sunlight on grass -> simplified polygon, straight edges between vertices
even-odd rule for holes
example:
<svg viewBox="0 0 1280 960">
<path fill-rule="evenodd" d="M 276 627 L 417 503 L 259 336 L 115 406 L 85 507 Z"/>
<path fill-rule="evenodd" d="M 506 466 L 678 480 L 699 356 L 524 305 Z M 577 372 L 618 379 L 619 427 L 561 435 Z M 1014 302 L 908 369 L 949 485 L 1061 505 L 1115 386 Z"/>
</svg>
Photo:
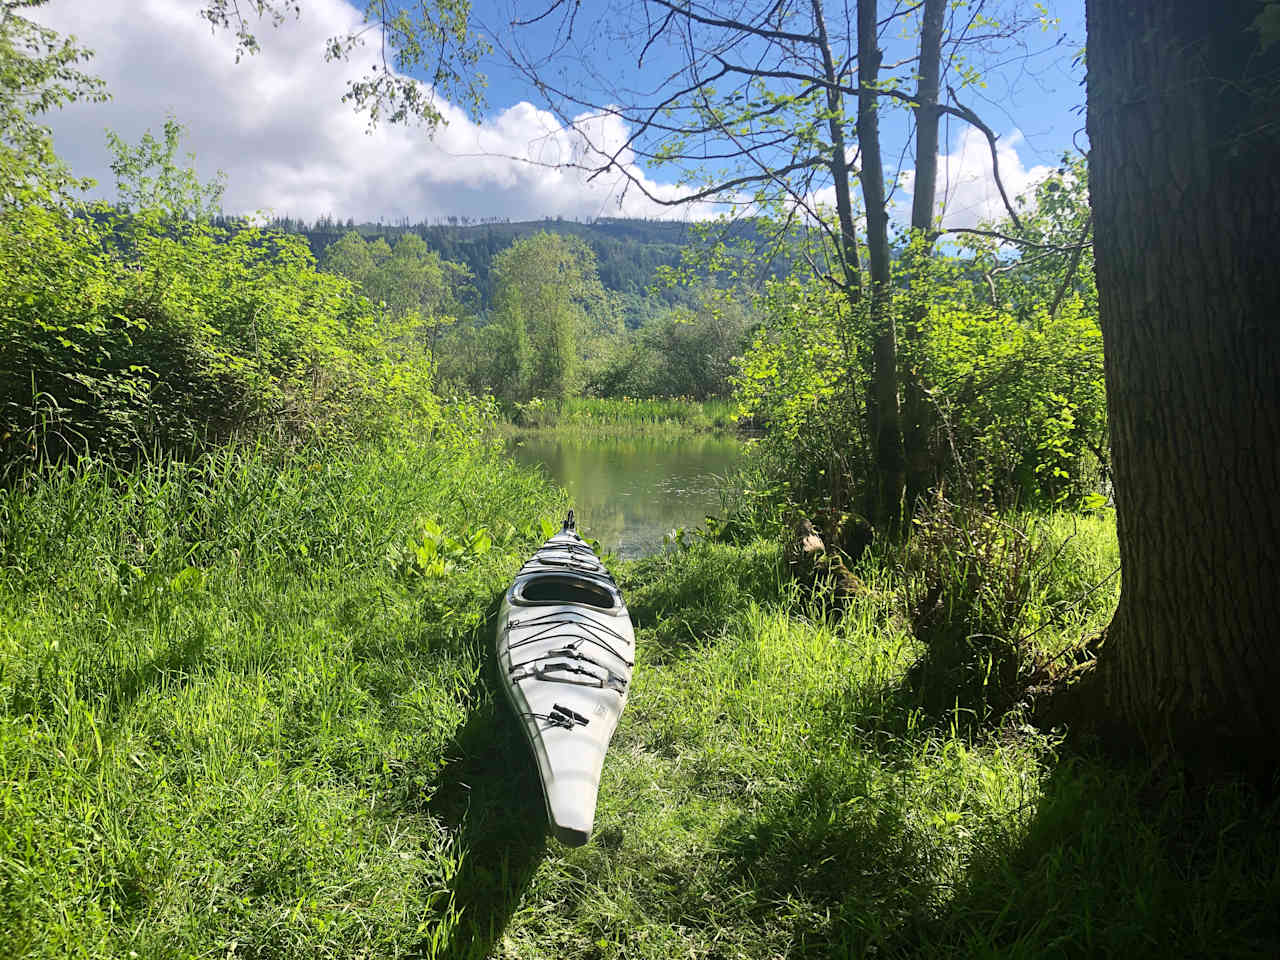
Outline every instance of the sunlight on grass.
<svg viewBox="0 0 1280 960">
<path fill-rule="evenodd" d="M 640 632 L 635 687 L 606 765 L 593 843 L 572 851 L 547 840 L 539 784 L 518 731 L 494 692 L 487 615 L 539 533 L 529 525 L 562 509 L 557 493 L 471 442 L 452 441 L 279 454 L 232 447 L 194 465 L 62 472 L 0 496 L 4 562 L 0 574 L 0 953 L 6 956 L 509 957 L 1045 956 L 1144 953 L 1252 955 L 1276 941 L 1280 818 L 1244 791 L 1151 793 L 1143 772 L 1060 755 L 1057 739 L 1025 727 L 1015 710 L 994 726 L 957 723 L 961 711 L 925 712 L 907 680 L 923 649 L 903 612 L 912 585 L 892 563 L 867 561 L 858 571 L 868 589 L 839 617 L 788 584 L 779 545 L 756 538 L 736 545 L 704 542 L 618 569 Z M 1052 546 L 1026 615 L 1043 650 L 1056 651 L 1106 621 L 1115 585 L 1080 598 L 1115 562 L 1111 521 L 1057 519 L 1039 529 Z M 447 576 L 413 561 L 424 537 L 455 548 Z"/>
</svg>

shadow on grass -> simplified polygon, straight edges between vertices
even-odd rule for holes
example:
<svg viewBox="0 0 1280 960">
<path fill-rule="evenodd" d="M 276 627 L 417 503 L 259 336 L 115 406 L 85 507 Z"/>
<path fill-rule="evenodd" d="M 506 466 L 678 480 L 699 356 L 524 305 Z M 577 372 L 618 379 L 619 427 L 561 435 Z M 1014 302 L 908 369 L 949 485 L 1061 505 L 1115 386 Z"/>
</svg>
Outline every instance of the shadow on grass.
<svg viewBox="0 0 1280 960">
<path fill-rule="evenodd" d="M 637 562 L 623 575 L 621 584 L 638 636 L 638 643 L 645 648 L 647 663 L 658 664 L 675 661 L 722 632 L 752 600 L 779 597 L 782 574 L 778 549 L 770 544 L 758 544 L 738 549 L 710 543 L 676 555 L 660 555 Z"/>
<path fill-rule="evenodd" d="M 1195 793 L 1093 757 L 1077 756 L 1056 762 L 1027 806 L 1001 817 L 961 808 L 954 823 L 918 807 L 915 790 L 896 790 L 859 771 L 818 771 L 801 783 L 778 788 L 754 812 L 730 822 L 717 837 L 730 879 L 753 892 L 752 912 L 760 924 L 785 916 L 791 932 L 789 954 L 795 957 L 936 957 L 1151 956 L 1280 957 L 1280 802 L 1264 802 L 1248 786 L 1230 785 Z M 874 761 L 895 763 L 892 754 Z"/>
<path fill-rule="evenodd" d="M 907 827 L 908 812 L 902 805 L 873 802 L 871 784 L 846 780 L 837 773 L 816 772 L 802 784 L 779 790 L 756 812 L 733 820 L 718 834 L 717 845 L 726 853 L 729 878 L 753 889 L 752 912 L 757 923 L 767 923 L 783 917 L 790 928 L 791 955 L 798 957 L 866 956 L 884 940 L 886 928 L 910 928 L 924 921 L 933 884 L 927 865 L 931 851 L 925 838 Z"/>
<path fill-rule="evenodd" d="M 186 636 L 171 644 L 162 652 L 144 664 L 121 670 L 111 682 L 106 699 L 106 715 L 115 723 L 129 711 L 145 691 L 156 686 L 165 685 L 171 690 L 176 690 L 192 680 L 198 667 L 204 660 L 206 638 L 203 630 L 194 630 Z"/>
<path fill-rule="evenodd" d="M 1280 957 L 1280 803 L 1262 799 L 1251 787 L 1238 783 L 1188 790 L 1181 780 L 1080 753 L 1058 762 L 1048 774 L 1033 813 L 1021 824 L 988 824 L 955 894 L 927 931 L 929 941 L 960 953 L 1034 957 L 1053 953 L 1078 956 Z"/>
<path fill-rule="evenodd" d="M 453 907 L 460 917 L 451 937 L 438 955 L 450 958 L 486 958 L 492 955 L 545 854 L 547 825 L 544 800 L 531 753 L 514 717 L 499 691 L 491 647 L 499 594 L 473 640 L 485 647 L 486 667 L 474 689 L 475 708 L 450 744 L 427 809 L 454 830 L 462 863 L 452 883 Z"/>
</svg>

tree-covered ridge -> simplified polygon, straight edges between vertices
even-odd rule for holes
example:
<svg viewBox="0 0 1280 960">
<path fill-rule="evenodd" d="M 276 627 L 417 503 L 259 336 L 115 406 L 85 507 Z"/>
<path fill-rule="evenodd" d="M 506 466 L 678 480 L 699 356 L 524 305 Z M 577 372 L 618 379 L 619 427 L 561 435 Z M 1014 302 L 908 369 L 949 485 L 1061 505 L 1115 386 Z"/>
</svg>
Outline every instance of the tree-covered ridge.
<svg viewBox="0 0 1280 960">
<path fill-rule="evenodd" d="M 496 286 L 490 274 L 494 257 L 521 238 L 544 232 L 579 238 L 589 246 L 595 257 L 600 280 L 605 289 L 626 295 L 630 305 L 625 314 L 628 326 L 638 326 L 655 305 L 647 302 L 651 296 L 664 305 L 683 301 L 681 290 L 659 283 L 661 268 L 679 268 L 688 249 L 704 242 L 708 232 L 704 226 L 672 220 L 650 220 L 626 218 L 597 218 L 587 222 L 561 218 L 514 222 L 449 217 L 445 222 L 363 223 L 326 217 L 310 223 L 286 217 L 272 220 L 270 226 L 283 232 L 303 235 L 318 258 L 323 258 L 326 250 L 352 231 L 371 242 L 382 239 L 393 246 L 400 237 L 412 232 L 443 259 L 464 265 L 473 277 L 475 307 L 484 310 L 492 306 Z M 751 222 L 742 222 L 713 231 L 732 245 L 758 243 L 762 232 Z M 782 259 L 764 266 L 765 275 L 781 275 L 787 263 Z"/>
</svg>

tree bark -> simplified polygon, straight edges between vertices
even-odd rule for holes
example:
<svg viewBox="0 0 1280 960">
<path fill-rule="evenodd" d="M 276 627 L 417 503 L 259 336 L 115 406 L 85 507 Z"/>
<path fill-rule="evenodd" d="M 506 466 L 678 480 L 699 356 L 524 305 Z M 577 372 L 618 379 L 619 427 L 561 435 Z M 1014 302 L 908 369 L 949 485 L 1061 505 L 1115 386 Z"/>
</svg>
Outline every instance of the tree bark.
<svg viewBox="0 0 1280 960">
<path fill-rule="evenodd" d="M 873 519 L 881 530 L 895 535 L 898 531 L 905 479 L 898 385 L 896 321 L 888 307 L 890 283 L 890 258 L 884 181 L 878 123 L 878 97 L 875 90 L 882 56 L 877 40 L 877 0 L 859 0 L 857 7 L 859 95 L 857 129 L 862 159 L 860 179 L 866 217 L 870 279 L 869 316 L 874 339 L 869 420 L 877 482 Z"/>
<path fill-rule="evenodd" d="M 824 76 L 827 82 L 828 128 L 832 143 L 831 158 L 828 165 L 832 175 L 840 233 L 840 249 L 846 294 L 855 307 L 861 296 L 861 272 L 856 231 L 853 214 L 850 186 L 851 165 L 848 158 L 844 129 L 845 122 L 843 96 L 839 88 L 839 78 L 830 47 L 821 0 L 812 0 L 815 29 L 823 60 Z"/>
<path fill-rule="evenodd" d="M 915 170 L 911 226 L 923 247 L 916 250 L 912 273 L 913 287 L 918 287 L 921 270 L 932 248 L 929 236 L 933 226 L 937 184 L 940 68 L 941 42 L 947 0 L 924 0 L 915 113 L 917 130 Z M 928 306 L 922 301 L 911 305 L 904 332 L 907 361 L 904 372 L 903 434 L 906 471 L 906 503 L 909 509 L 933 485 L 935 472 L 929 445 L 933 418 L 922 380 L 923 328 Z"/>
<path fill-rule="evenodd" d="M 928 232 L 933 226 L 938 160 L 938 134 L 941 43 L 947 0 L 924 0 L 920 41 L 919 74 L 914 108 L 917 130 L 915 176 L 913 185 L 912 230 Z"/>
<path fill-rule="evenodd" d="M 1280 730 L 1280 269 L 1276 231 L 1280 221 L 1280 42 L 1264 50 L 1251 25 L 1261 6 L 1252 0 L 1088 0 L 1088 124 L 1096 265 L 1104 343 L 1123 587 L 1094 672 L 1107 706 L 1105 722 L 1155 753 L 1176 756 L 1189 768 L 1275 769 Z"/>
</svg>

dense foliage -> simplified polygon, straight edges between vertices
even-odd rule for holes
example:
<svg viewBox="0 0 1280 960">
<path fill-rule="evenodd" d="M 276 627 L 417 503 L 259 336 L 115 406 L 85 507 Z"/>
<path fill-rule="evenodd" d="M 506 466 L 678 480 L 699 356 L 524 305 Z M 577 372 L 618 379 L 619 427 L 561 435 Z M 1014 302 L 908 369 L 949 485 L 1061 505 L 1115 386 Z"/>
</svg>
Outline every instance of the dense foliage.
<svg viewBox="0 0 1280 960">
<path fill-rule="evenodd" d="M 519 237 L 512 245 L 499 251 L 485 270 L 493 286 L 493 309 L 458 323 L 442 337 L 437 351 L 441 380 L 476 394 L 491 393 L 512 405 L 538 400 L 559 408 L 572 396 L 725 398 L 733 391 L 732 378 L 752 320 L 749 292 L 737 289 L 665 285 L 665 289 L 680 291 L 673 307 L 656 297 L 643 298 L 645 309 L 654 311 L 635 328 L 628 323 L 637 298 L 609 289 L 601 277 L 592 247 L 572 234 L 542 232 Z M 339 241 L 342 248 L 354 248 L 360 242 L 353 233 Z M 461 310 L 462 294 L 454 300 Z M 401 243 L 417 236 L 407 233 Z"/>
<path fill-rule="evenodd" d="M 150 212 L 126 218 L 104 210 L 73 212 L 33 205 L 0 218 L 0 393 L 4 396 L 2 443 L 6 459 L 59 457 L 67 453 L 192 449 L 200 441 L 265 427 L 293 434 L 324 433 L 386 399 L 425 391 L 427 371 L 409 362 L 408 325 L 392 323 L 344 280 L 318 271 L 304 243 L 250 227 L 226 231 L 198 222 L 175 223 Z"/>
<path fill-rule="evenodd" d="M 646 321 L 640 328 L 614 341 L 591 379 L 590 392 L 600 396 L 629 396 L 638 397 L 683 396 L 701 400 L 731 395 L 737 360 L 754 319 L 742 293 L 703 287 L 688 306 L 676 306 Z"/>
<path fill-rule="evenodd" d="M 1097 504 L 1106 472 L 1106 422 L 1101 339 L 1089 249 L 1086 182 L 1082 163 L 1070 162 L 1039 184 L 1024 205 L 1023 226 L 1033 245 L 1019 253 L 986 236 L 925 257 L 906 246 L 900 259 L 915 266 L 914 273 L 892 290 L 890 308 L 905 321 L 900 363 L 922 389 L 928 412 L 922 455 L 933 487 L 968 500 L 1005 505 Z M 844 509 L 863 509 L 857 495 L 872 483 L 872 449 L 864 430 L 871 368 L 869 319 L 823 278 L 798 272 L 768 285 L 763 302 L 765 319 L 745 356 L 738 384 L 744 410 L 769 425 L 767 452 L 800 499 Z"/>
</svg>

